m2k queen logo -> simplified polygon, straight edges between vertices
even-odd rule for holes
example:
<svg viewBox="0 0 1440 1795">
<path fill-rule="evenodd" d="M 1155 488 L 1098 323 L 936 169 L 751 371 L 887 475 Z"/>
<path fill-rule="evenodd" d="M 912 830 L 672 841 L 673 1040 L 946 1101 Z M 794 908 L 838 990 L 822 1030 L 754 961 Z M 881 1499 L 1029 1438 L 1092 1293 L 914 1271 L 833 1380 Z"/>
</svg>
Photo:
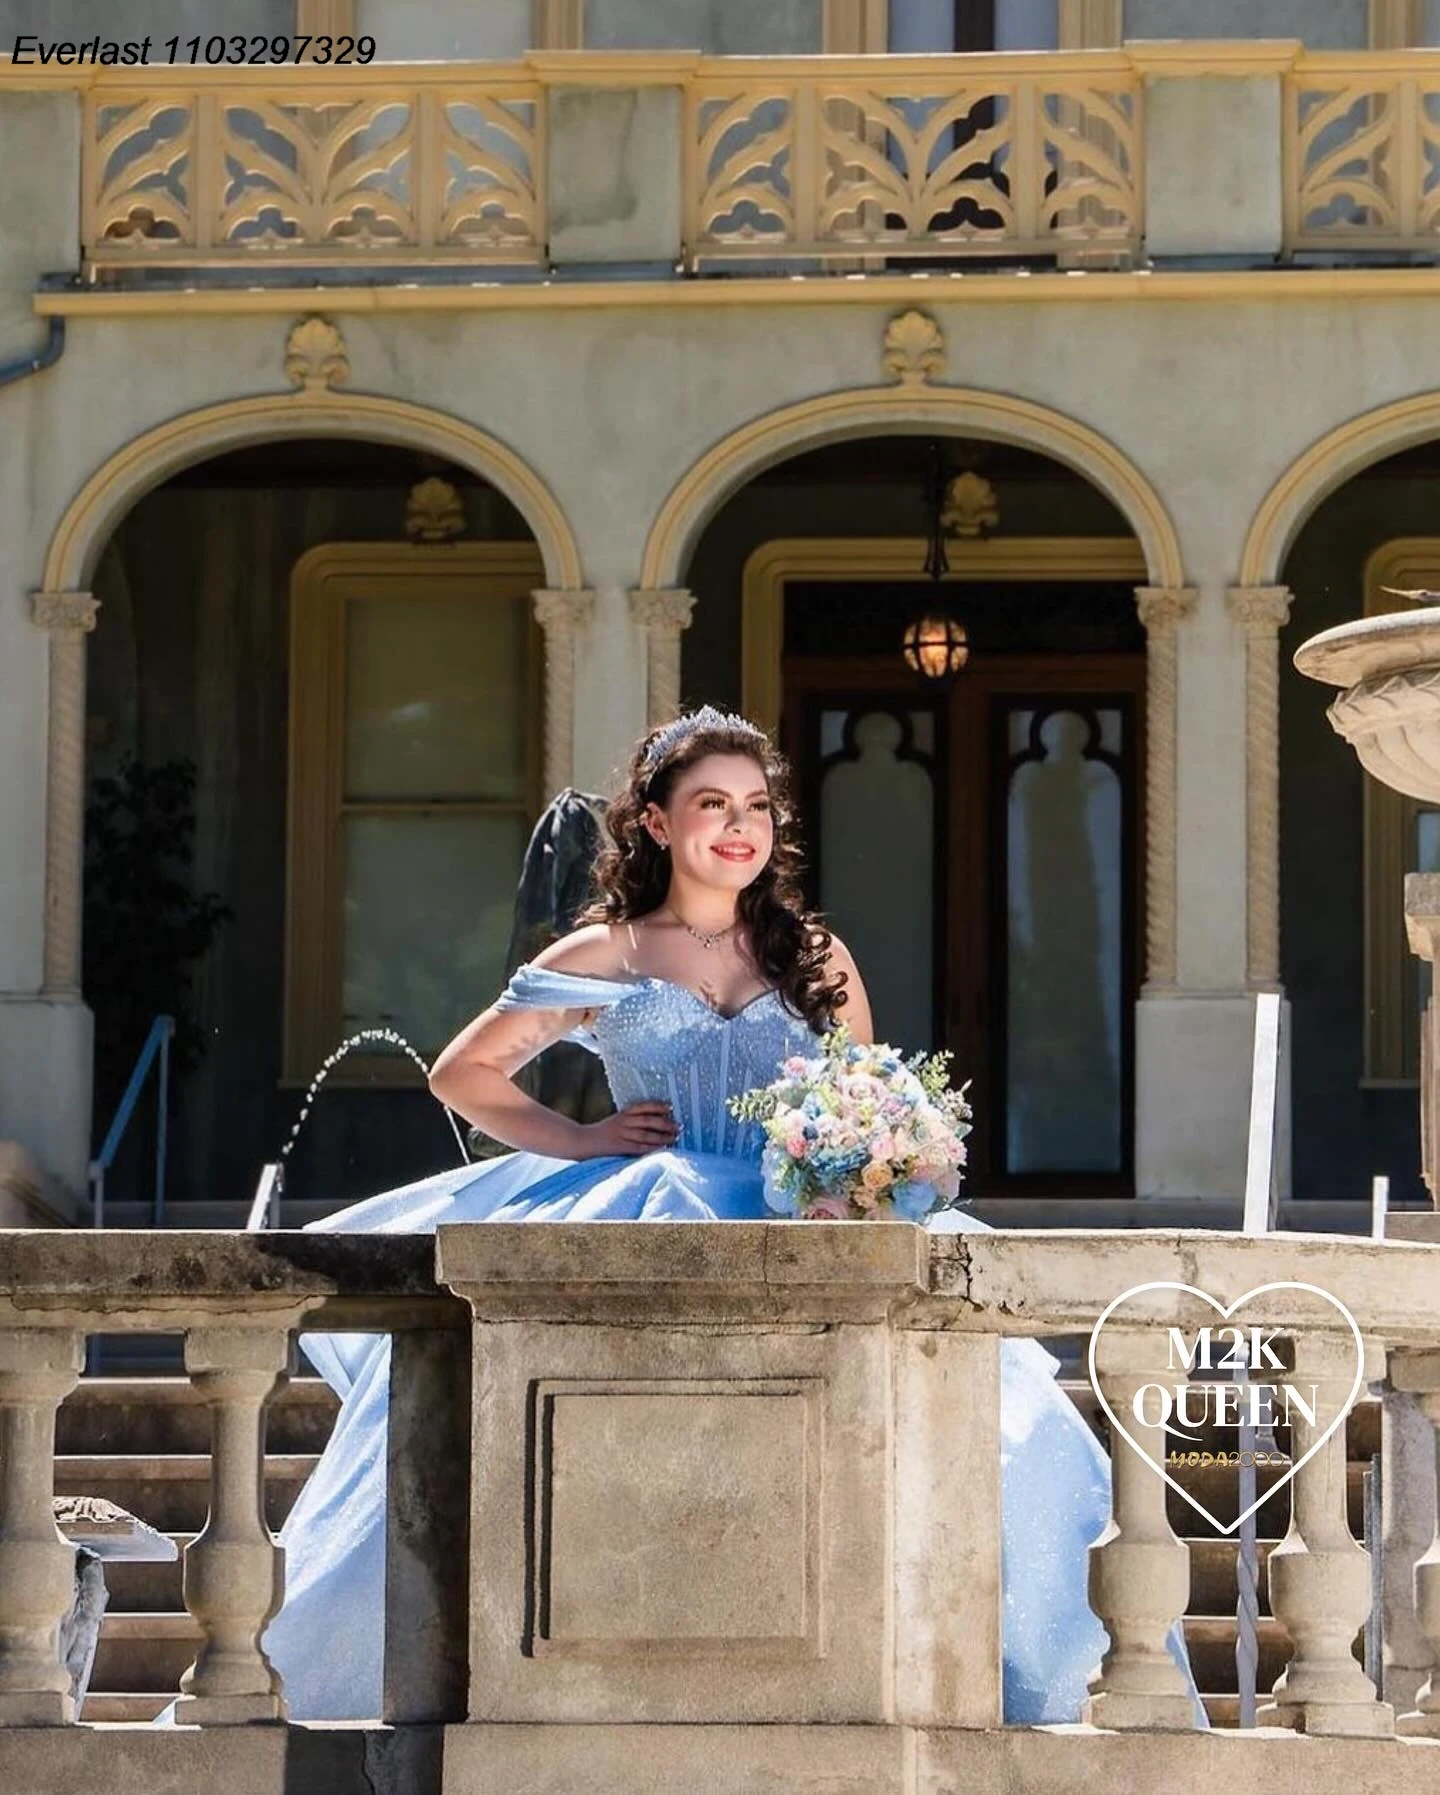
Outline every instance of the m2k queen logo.
<svg viewBox="0 0 1440 1795">
<path fill-rule="evenodd" d="M 1231 1534 L 1275 1492 L 1287 1484 L 1342 1424 L 1361 1391 L 1364 1378 L 1364 1344 L 1350 1310 L 1328 1291 L 1297 1281 L 1260 1285 L 1228 1305 L 1187 1284 L 1158 1281 L 1132 1287 L 1109 1303 L 1091 1331 L 1088 1357 L 1089 1381 L 1115 1432 L 1181 1497 L 1223 1535 Z M 1271 1428 L 1297 1425 L 1309 1444 L 1274 1481 L 1228 1524 L 1219 1521 L 1167 1471 L 1166 1462 L 1135 1437 L 1138 1431 L 1164 1443 L 1167 1433 L 1199 1443 L 1213 1428 L 1248 1428 L 1267 1438 Z M 1294 1373 L 1280 1341 L 1298 1341 L 1304 1330 L 1291 1321 L 1281 1328 L 1232 1319 L 1251 1304 L 1261 1315 L 1274 1310 L 1282 1292 L 1292 1300 L 1299 1292 L 1318 1326 L 1353 1341 L 1353 1376 L 1346 1394 L 1329 1377 L 1318 1384 Z M 1154 1352 L 1140 1356 L 1156 1373 L 1144 1381 L 1126 1377 L 1126 1401 L 1119 1413 L 1105 1394 L 1105 1373 L 1096 1367 L 1106 1326 L 1134 1337 L 1137 1331 L 1154 1335 Z M 1221 1325 L 1205 1324 L 1191 1330 L 1153 1320 L 1153 1291 L 1193 1298 L 1215 1311 Z M 1264 1454 L 1256 1453 L 1253 1462 L 1267 1462 Z"/>
</svg>

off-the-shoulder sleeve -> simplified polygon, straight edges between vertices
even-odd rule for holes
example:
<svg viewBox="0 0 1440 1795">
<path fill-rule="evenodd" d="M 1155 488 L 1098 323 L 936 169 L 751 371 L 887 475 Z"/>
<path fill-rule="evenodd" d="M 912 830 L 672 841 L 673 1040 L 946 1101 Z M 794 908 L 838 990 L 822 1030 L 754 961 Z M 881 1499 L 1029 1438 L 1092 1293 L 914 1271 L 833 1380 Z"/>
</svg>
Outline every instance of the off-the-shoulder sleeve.
<svg viewBox="0 0 1440 1795">
<path fill-rule="evenodd" d="M 637 981 L 610 980 L 586 975 L 577 975 L 540 967 L 528 962 L 518 968 L 493 1007 L 498 1010 L 547 1008 L 552 1009 L 598 1008 L 606 1007 L 635 992 Z M 590 1030 L 582 1025 L 563 1037 L 598 1053 L 598 1044 Z"/>
</svg>

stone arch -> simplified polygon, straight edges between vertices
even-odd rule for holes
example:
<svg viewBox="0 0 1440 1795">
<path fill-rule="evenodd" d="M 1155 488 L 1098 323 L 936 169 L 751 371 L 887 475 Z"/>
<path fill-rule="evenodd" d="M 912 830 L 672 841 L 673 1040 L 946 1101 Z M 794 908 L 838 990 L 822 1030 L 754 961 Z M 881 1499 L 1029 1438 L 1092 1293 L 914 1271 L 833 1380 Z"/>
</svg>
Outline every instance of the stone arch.
<svg viewBox="0 0 1440 1795">
<path fill-rule="evenodd" d="M 432 408 L 390 398 L 329 392 L 262 396 L 227 402 L 180 414 L 123 444 L 93 473 L 67 507 L 54 532 L 45 561 L 42 588 L 47 593 L 86 590 L 102 548 L 122 516 L 145 494 L 182 468 L 247 443 L 305 436 L 356 438 L 438 453 L 492 482 L 518 510 L 535 535 L 551 589 L 576 589 L 583 583 L 579 548 L 562 510 L 546 484 L 515 452 L 478 427 Z"/>
<path fill-rule="evenodd" d="M 961 388 L 901 385 L 828 394 L 767 414 L 737 429 L 701 456 L 671 491 L 656 518 L 646 543 L 641 583 L 647 589 L 679 586 L 686 562 L 702 530 L 727 498 L 757 474 L 792 455 L 831 441 L 929 430 L 951 435 L 979 435 L 1045 453 L 1087 478 L 1120 508 L 1143 548 L 1151 586 L 1177 589 L 1184 581 L 1178 533 L 1157 491 L 1130 459 L 1093 429 L 1049 407 L 1008 395 Z"/>
<path fill-rule="evenodd" d="M 1392 402 L 1356 416 L 1319 438 L 1287 467 L 1265 496 L 1247 532 L 1237 581 L 1242 588 L 1274 585 L 1297 534 L 1322 501 L 1353 476 L 1382 458 L 1440 436 L 1440 393 L 1431 392 Z"/>
</svg>

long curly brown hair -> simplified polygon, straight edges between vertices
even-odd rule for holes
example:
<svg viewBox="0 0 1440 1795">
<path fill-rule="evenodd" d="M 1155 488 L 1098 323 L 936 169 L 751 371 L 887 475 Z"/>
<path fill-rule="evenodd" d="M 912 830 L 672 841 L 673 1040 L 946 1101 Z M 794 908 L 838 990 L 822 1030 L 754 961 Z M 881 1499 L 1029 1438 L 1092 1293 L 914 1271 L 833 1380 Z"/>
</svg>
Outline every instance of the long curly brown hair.
<svg viewBox="0 0 1440 1795">
<path fill-rule="evenodd" d="M 736 915 L 757 967 L 791 1012 L 820 1032 L 832 1024 L 847 1001 L 845 972 L 824 969 L 833 936 L 816 915 L 805 910 L 800 881 L 802 858 L 796 835 L 787 764 L 761 729 L 733 716 L 683 732 L 652 760 L 651 745 L 674 729 L 674 722 L 651 731 L 636 745 L 624 789 L 610 802 L 605 816 L 610 840 L 596 862 L 594 877 L 600 897 L 577 918 L 577 924 L 636 920 L 656 911 L 667 901 L 671 878 L 671 861 L 641 820 L 650 802 L 665 808 L 680 772 L 711 754 L 743 754 L 762 767 L 774 824 L 773 851 L 762 872 L 738 894 Z"/>
</svg>

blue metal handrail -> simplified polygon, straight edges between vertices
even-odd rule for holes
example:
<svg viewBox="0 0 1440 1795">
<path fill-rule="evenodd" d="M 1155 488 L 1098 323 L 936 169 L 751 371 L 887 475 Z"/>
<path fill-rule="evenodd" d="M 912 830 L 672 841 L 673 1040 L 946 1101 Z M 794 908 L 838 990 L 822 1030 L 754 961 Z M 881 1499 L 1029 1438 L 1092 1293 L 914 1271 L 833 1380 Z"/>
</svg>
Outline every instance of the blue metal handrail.
<svg viewBox="0 0 1440 1795">
<path fill-rule="evenodd" d="M 92 1193 L 92 1226 L 103 1227 L 105 1176 L 114 1161 L 149 1072 L 158 1055 L 157 1126 L 152 1226 L 160 1226 L 164 1212 L 170 1045 L 175 1031 L 174 1018 L 165 1014 L 155 1016 L 97 1157 L 90 1163 L 89 1176 Z"/>
</svg>

